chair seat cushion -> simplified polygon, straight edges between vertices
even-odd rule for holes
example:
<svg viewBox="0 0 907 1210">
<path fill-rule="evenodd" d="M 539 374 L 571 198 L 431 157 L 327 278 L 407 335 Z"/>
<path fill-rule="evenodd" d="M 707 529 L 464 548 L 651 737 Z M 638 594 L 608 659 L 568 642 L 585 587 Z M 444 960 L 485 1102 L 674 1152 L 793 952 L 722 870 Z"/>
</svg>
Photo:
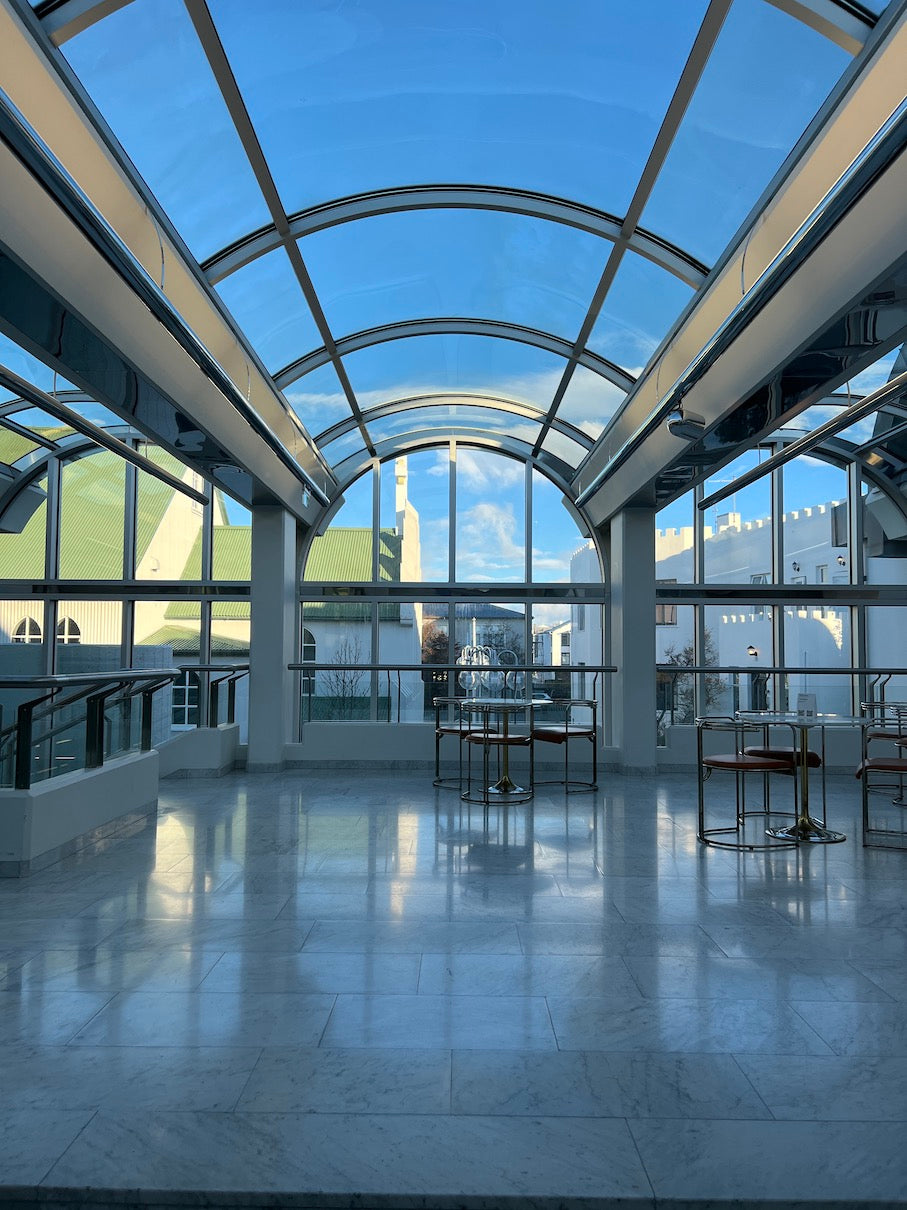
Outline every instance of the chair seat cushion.
<svg viewBox="0 0 907 1210">
<path fill-rule="evenodd" d="M 859 779 L 865 772 L 874 771 L 889 772 L 907 775 L 907 758 L 892 756 L 877 756 L 868 758 L 861 763 L 854 774 Z"/>
<path fill-rule="evenodd" d="M 907 739 L 903 732 L 896 728 L 871 728 L 867 730 L 866 735 L 867 741 L 879 740 L 877 741 L 890 740 L 896 742 L 901 739 Z"/>
<path fill-rule="evenodd" d="M 744 748 L 745 754 L 776 759 L 784 759 L 793 764 L 800 765 L 800 749 L 789 745 L 772 745 L 762 746 L 748 746 Z M 821 768 L 822 761 L 820 755 L 809 749 L 806 762 L 808 768 Z"/>
<path fill-rule="evenodd" d="M 510 733 L 506 736 L 499 732 L 487 732 L 479 730 L 470 732 L 465 738 L 467 743 L 478 745 L 486 744 L 497 746 L 528 746 L 531 741 L 530 735 Z"/>
<path fill-rule="evenodd" d="M 441 735 L 451 734 L 454 735 L 465 735 L 476 729 L 475 727 L 465 723 L 442 723 L 436 729 L 436 734 Z"/>
<path fill-rule="evenodd" d="M 533 728 L 531 738 L 546 742 L 565 743 L 569 738 L 576 737 L 594 738 L 594 732 L 591 727 L 584 726 L 580 724 L 552 724 Z"/>
<path fill-rule="evenodd" d="M 790 772 L 793 764 L 789 758 L 772 758 L 741 753 L 725 753 L 705 756 L 702 761 L 703 766 L 710 768 L 746 772 L 769 772 L 773 771 Z"/>
</svg>

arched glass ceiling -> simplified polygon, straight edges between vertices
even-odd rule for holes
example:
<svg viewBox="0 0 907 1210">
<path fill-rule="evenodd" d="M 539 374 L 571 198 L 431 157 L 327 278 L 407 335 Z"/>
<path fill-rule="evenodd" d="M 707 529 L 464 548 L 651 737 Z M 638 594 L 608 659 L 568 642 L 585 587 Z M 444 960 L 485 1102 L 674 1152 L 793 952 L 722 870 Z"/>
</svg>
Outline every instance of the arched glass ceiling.
<svg viewBox="0 0 907 1210">
<path fill-rule="evenodd" d="M 805 6 L 789 0 L 649 0 L 621 6 L 590 0 L 462 0 L 426 5 L 423 0 L 360 0 L 355 4 L 270 0 L 257 6 L 224 0 L 133 0 L 119 6 L 46 1 L 36 6 L 84 87 L 217 289 L 311 434 L 332 436 L 324 451 L 333 464 L 386 440 L 421 440 L 431 414 L 441 436 L 454 418 L 446 408 L 412 408 L 369 417 L 384 402 L 424 394 L 466 392 L 488 402 L 463 401 L 477 432 L 496 430 L 499 396 L 525 406 L 518 440 L 531 441 L 533 453 L 576 466 L 691 298 L 706 265 L 715 261 L 843 71 L 873 19 L 870 10 L 828 0 Z M 422 322 L 426 331 L 388 340 L 389 326 Z"/>
</svg>

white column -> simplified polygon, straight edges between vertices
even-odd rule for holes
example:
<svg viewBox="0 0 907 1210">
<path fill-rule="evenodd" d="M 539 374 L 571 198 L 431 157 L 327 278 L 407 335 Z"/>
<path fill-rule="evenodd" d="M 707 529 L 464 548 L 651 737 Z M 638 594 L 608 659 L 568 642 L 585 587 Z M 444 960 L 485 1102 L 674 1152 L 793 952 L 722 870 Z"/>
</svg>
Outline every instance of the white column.
<svg viewBox="0 0 907 1210">
<path fill-rule="evenodd" d="M 626 773 L 652 773 L 656 770 L 655 574 L 654 509 L 625 509 L 610 522 L 611 622 L 611 657 L 618 670 L 613 679 L 614 741 L 622 752 L 622 771 Z"/>
<path fill-rule="evenodd" d="M 284 767 L 286 745 L 295 739 L 295 723 L 298 704 L 294 699 L 295 674 L 288 671 L 287 664 L 296 659 L 296 635 L 298 620 L 297 549 L 297 521 L 291 514 L 276 506 L 254 506 L 252 512 L 252 555 L 248 770 L 257 772 L 278 771 Z"/>
</svg>

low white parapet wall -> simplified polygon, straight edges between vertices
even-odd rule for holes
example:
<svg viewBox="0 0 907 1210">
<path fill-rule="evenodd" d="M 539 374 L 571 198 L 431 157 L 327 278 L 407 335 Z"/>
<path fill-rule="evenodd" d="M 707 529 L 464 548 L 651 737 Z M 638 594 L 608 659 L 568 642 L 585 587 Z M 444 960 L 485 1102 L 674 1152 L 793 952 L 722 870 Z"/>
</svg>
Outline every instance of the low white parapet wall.
<svg viewBox="0 0 907 1210">
<path fill-rule="evenodd" d="M 160 777 L 205 777 L 222 776 L 230 772 L 236 767 L 239 744 L 239 723 L 233 723 L 207 728 L 194 728 L 174 735 L 158 747 L 160 759 Z"/>
<path fill-rule="evenodd" d="M 0 789 L 0 877 L 21 877 L 42 868 L 127 827 L 156 810 L 158 792 L 159 762 L 156 750 L 115 758 L 99 769 L 75 771 L 45 781 L 27 790 Z"/>
</svg>

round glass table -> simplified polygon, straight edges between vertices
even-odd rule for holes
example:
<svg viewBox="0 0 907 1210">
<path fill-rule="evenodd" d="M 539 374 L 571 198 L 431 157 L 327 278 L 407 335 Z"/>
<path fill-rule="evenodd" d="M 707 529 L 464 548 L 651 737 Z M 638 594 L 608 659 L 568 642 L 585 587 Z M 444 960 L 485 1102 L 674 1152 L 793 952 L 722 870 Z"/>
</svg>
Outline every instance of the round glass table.
<svg viewBox="0 0 907 1210">
<path fill-rule="evenodd" d="M 766 835 L 775 839 L 794 841 L 802 843 L 838 843 L 846 840 L 846 834 L 828 829 L 821 821 L 812 817 L 809 812 L 809 767 L 808 763 L 809 735 L 811 730 L 820 729 L 864 727 L 867 721 L 865 717 L 840 715 L 801 715 L 795 712 L 739 711 L 737 717 L 746 722 L 755 722 L 768 726 L 787 726 L 792 730 L 799 755 L 800 792 L 797 818 L 792 825 L 766 829 Z"/>
</svg>

